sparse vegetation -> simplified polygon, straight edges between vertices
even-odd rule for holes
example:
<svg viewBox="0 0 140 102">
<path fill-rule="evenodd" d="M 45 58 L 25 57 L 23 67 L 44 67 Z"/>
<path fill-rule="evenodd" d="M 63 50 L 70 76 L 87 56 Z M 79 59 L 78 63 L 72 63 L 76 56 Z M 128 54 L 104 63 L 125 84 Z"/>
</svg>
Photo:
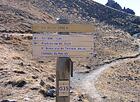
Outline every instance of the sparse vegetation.
<svg viewBox="0 0 140 102">
<path fill-rule="evenodd" d="M 95 79 L 93 77 L 93 80 L 85 79 L 93 73 L 96 78 L 96 76 L 93 71 L 98 72 L 98 68 L 103 68 L 103 66 L 119 60 L 128 58 L 127 62 L 116 65 L 113 66 L 101 74 L 101 75 L 97 81 L 96 86 L 100 94 L 100 98 L 106 102 L 110 102 L 133 101 L 138 102 L 138 95 L 140 86 L 139 83 L 139 60 L 133 60 L 135 57 L 139 57 L 139 47 L 140 45 L 139 40 L 130 36 L 137 32 L 140 32 L 140 17 L 133 16 L 126 13 L 115 10 L 108 7 L 95 2 L 91 0 L 49 0 L 11 0 L 1 0 L 0 9 L 0 102 L 6 101 L 13 102 L 55 102 L 55 81 L 56 62 L 56 58 L 49 58 L 44 61 L 34 60 L 32 56 L 32 41 L 31 24 L 36 23 L 56 23 L 56 18 L 63 14 L 69 16 L 71 23 L 94 23 L 97 32 L 89 33 L 87 34 L 92 34 L 94 39 L 93 44 L 94 45 L 93 54 L 90 58 L 76 59 L 73 58 L 74 64 L 74 69 L 75 73 L 72 82 L 74 80 L 76 84 L 81 85 L 81 81 L 89 80 L 92 87 L 87 86 L 90 91 L 91 95 L 89 95 L 83 90 L 79 87 L 75 87 L 73 82 L 71 85 L 71 102 L 76 102 L 80 101 L 87 102 L 91 102 L 96 100 L 96 97 L 91 98 L 92 94 L 94 94 L 91 89 L 95 87 L 94 83 Z M 81 73 L 81 80 L 78 75 L 75 78 L 76 73 Z M 66 9 L 59 9 L 63 7 Z M 132 61 L 128 60 L 132 58 Z"/>
</svg>

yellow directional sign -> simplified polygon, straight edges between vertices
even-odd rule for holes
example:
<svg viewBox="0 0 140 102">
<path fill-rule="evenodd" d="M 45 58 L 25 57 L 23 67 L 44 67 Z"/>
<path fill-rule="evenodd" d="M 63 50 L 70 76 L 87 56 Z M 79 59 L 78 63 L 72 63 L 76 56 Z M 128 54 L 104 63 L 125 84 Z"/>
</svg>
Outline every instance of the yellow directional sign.
<svg viewBox="0 0 140 102">
<path fill-rule="evenodd" d="M 88 24 L 33 24 L 32 27 L 32 31 L 35 32 L 94 32 L 95 30 L 95 29 L 94 25 Z"/>
</svg>

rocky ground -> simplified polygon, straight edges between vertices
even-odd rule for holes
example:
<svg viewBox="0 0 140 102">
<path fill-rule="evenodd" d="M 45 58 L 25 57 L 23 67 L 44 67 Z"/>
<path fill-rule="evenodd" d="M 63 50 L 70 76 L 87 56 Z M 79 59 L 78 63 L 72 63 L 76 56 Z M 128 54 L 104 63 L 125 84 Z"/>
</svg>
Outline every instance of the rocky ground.
<svg viewBox="0 0 140 102">
<path fill-rule="evenodd" d="M 0 0 L 1 4 L 0 2 L 0 31 L 3 32 L 16 32 L 20 33 L 31 32 L 31 27 L 33 23 L 45 23 L 45 22 L 47 23 L 54 22 L 54 18 L 47 13 L 42 11 L 35 7 L 30 3 L 25 0 L 19 0 L 21 1 L 13 0 L 12 1 L 11 3 L 11 0 Z"/>
<path fill-rule="evenodd" d="M 41 100 L 45 100 L 45 97 L 43 96 L 47 89 L 56 87 L 55 86 L 55 71 L 54 67 L 55 65 L 53 61 L 49 61 L 49 65 L 47 61 L 46 63 L 36 61 L 32 59 L 31 50 L 32 52 L 31 45 L 31 41 L 32 37 L 30 36 L 21 36 L 17 35 L 19 36 L 11 36 L 7 38 L 7 37 L 2 36 L 0 42 L 1 40 L 0 47 L 0 54 L 1 52 L 0 58 L 1 62 L 0 69 L 0 100 L 4 100 L 9 99 L 7 100 L 12 100 L 20 102 L 28 101 L 29 102 L 44 102 Z"/>
<path fill-rule="evenodd" d="M 55 102 L 55 83 L 56 73 L 55 75 L 56 67 L 56 58 L 44 60 L 46 61 L 41 61 L 33 59 L 32 52 L 32 40 L 31 25 L 34 23 L 56 23 L 56 17 L 60 16 L 60 12 L 64 10 L 56 9 L 62 6 L 67 7 L 70 2 L 61 3 L 56 0 L 30 0 L 32 1 L 24 0 L 6 0 L 0 0 L 0 102 Z M 140 45 L 138 40 L 130 36 L 130 34 L 114 27 L 102 22 L 103 23 L 95 21 L 101 19 L 99 14 L 105 7 L 89 0 L 83 1 L 84 0 L 79 0 L 79 2 L 75 1 L 74 3 L 75 7 L 74 11 L 69 11 L 72 22 L 81 23 L 89 22 L 94 24 L 96 31 L 93 33 L 87 33 L 93 35 L 93 55 L 86 58 L 78 59 L 72 59 L 74 63 L 74 76 L 71 80 L 71 102 L 103 102 L 100 99 L 104 102 L 138 102 L 139 100 L 140 87 L 139 80 L 139 70 L 140 72 L 139 63 L 139 59 L 135 59 L 140 52 L 139 45 Z M 139 17 L 134 17 L 124 14 L 127 15 L 127 19 L 128 20 L 117 19 L 114 21 L 123 25 L 121 21 L 124 21 L 124 25 L 127 24 L 127 20 L 133 22 L 134 26 L 135 21 L 139 21 Z M 88 16 L 91 9 L 82 11 L 83 5 L 89 6 L 92 4 L 96 12 L 97 7 L 100 11 L 96 15 L 92 15 Z M 115 64 L 116 61 L 124 60 L 125 58 L 127 62 L 119 63 Z M 115 13 L 115 17 L 121 13 L 117 11 L 110 11 Z M 139 30 L 138 26 L 139 22 L 136 22 L 136 29 Z M 110 17 L 110 15 L 105 15 L 106 18 Z M 119 17 L 124 19 L 121 14 Z M 134 18 L 130 20 L 131 17 Z M 101 12 L 101 16 L 103 15 Z M 105 9 L 108 10 L 109 8 Z M 88 13 L 85 12 L 88 11 Z"/>
<path fill-rule="evenodd" d="M 112 66 L 103 72 L 97 81 L 96 84 L 97 89 L 100 95 L 105 99 L 104 102 L 139 102 L 140 100 L 140 67 L 140 58 L 132 60 L 127 60 L 118 64 Z"/>
<path fill-rule="evenodd" d="M 52 22 L 56 21 L 54 19 L 63 15 L 64 14 L 69 16 L 70 19 L 71 17 L 71 22 L 84 23 L 82 22 L 91 23 L 95 21 L 99 22 L 103 22 L 106 24 L 112 25 L 113 26 L 118 29 L 121 29 L 128 32 L 132 35 L 140 32 L 140 17 L 139 17 L 132 15 L 126 13 L 100 4 L 92 0 L 64 0 L 66 1 L 60 0 L 11 0 L 0 0 L 0 10 L 1 18 L 0 16 L 2 22 L 0 22 L 0 31 L 9 31 L 30 32 L 31 30 L 31 24 L 34 23 L 48 22 Z M 14 24 L 14 26 L 11 25 L 10 28 L 5 26 L 10 25 L 10 24 Z"/>
<path fill-rule="evenodd" d="M 32 34 L 27 34 L 7 33 L 1 33 L 0 40 L 0 66 L 0 97 L 0 101 L 5 100 L 9 100 L 19 102 L 26 102 L 24 101 L 31 102 L 54 102 L 55 100 L 55 94 L 50 95 L 48 90 L 54 90 L 55 92 L 55 80 L 56 76 L 55 75 L 56 59 L 48 59 L 45 61 L 38 61 L 33 59 L 32 54 L 32 43 L 31 45 L 32 38 Z M 109 62 L 109 61 L 113 61 L 117 59 L 117 58 L 121 58 L 129 56 L 133 56 L 139 53 L 138 44 L 136 40 L 132 38 L 126 33 L 126 36 L 123 31 L 122 33 L 120 30 L 110 30 L 111 28 L 102 28 L 98 29 L 97 28 L 97 33 L 93 35 L 95 40 L 93 44 L 99 44 L 94 47 L 95 52 L 93 57 L 80 59 L 73 59 L 75 63 L 74 64 L 74 69 L 75 71 L 74 78 L 76 78 L 76 73 L 89 73 L 90 71 L 98 69 L 98 67 Z M 86 102 L 88 99 L 88 95 L 81 90 L 76 90 L 80 88 L 75 88 L 72 80 L 71 87 L 72 87 L 71 92 L 71 101 L 74 102 L 81 101 Z M 106 29 L 105 33 L 103 34 L 101 30 Z M 112 35 L 111 31 L 112 32 L 116 32 L 116 34 Z M 122 44 L 124 44 L 124 48 L 120 47 L 123 46 Z M 78 79 L 73 79 L 77 81 L 78 83 Z M 103 46 L 102 43 L 106 47 L 101 47 Z M 120 37 L 121 35 L 121 39 L 117 39 Z"/>
</svg>

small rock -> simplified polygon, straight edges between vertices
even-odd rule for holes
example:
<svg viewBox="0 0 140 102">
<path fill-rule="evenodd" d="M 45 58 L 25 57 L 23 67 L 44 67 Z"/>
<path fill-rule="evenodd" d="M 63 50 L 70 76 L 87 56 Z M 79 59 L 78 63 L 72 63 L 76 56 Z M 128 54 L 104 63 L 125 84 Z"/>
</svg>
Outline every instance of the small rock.
<svg viewBox="0 0 140 102">
<path fill-rule="evenodd" d="M 53 82 L 55 82 L 54 78 L 50 77 L 48 77 L 49 80 Z"/>
<path fill-rule="evenodd" d="M 133 77 L 129 76 L 128 75 L 128 80 L 133 80 Z"/>
<path fill-rule="evenodd" d="M 31 88 L 31 90 L 38 90 L 40 89 L 36 87 L 32 87 L 34 88 Z"/>
<path fill-rule="evenodd" d="M 47 89 L 50 89 L 51 87 L 52 86 L 48 84 L 44 87 Z"/>
<path fill-rule="evenodd" d="M 22 62 L 17 65 L 24 66 L 23 62 Z"/>
<path fill-rule="evenodd" d="M 11 40 L 12 39 L 12 35 L 4 34 L 3 33 L 2 38 L 5 40 Z"/>
<path fill-rule="evenodd" d="M 11 57 L 15 60 L 22 60 L 22 58 L 18 56 Z"/>
<path fill-rule="evenodd" d="M 45 97 L 46 97 L 46 93 L 44 89 L 43 91 L 42 89 L 38 92 L 40 93 Z"/>
<path fill-rule="evenodd" d="M 109 84 L 111 84 L 111 82 L 106 82 Z"/>
<path fill-rule="evenodd" d="M 87 65 L 85 66 L 87 69 L 91 69 L 91 67 Z"/>
<path fill-rule="evenodd" d="M 78 101 L 83 101 L 84 97 L 83 93 L 82 95 L 78 96 L 77 102 Z"/>
<path fill-rule="evenodd" d="M 106 96 L 101 97 L 104 99 L 105 99 L 108 97 Z"/>
<path fill-rule="evenodd" d="M 37 61 L 40 63 L 44 63 L 44 61 Z"/>
<path fill-rule="evenodd" d="M 31 66 L 31 64 L 26 65 L 29 66 Z"/>
<path fill-rule="evenodd" d="M 26 97 L 28 98 L 24 98 L 24 101 L 28 101 L 29 102 L 30 98 Z"/>
<path fill-rule="evenodd" d="M 50 89 L 55 89 L 55 87 L 54 86 L 50 86 Z"/>
<path fill-rule="evenodd" d="M 86 71 L 83 73 L 90 73 L 90 71 Z"/>
<path fill-rule="evenodd" d="M 37 79 L 39 77 L 37 76 L 32 76 L 33 79 Z"/>
<path fill-rule="evenodd" d="M 55 89 L 48 89 L 47 91 L 43 90 L 38 91 L 45 97 L 55 97 L 56 96 L 55 93 L 56 92 Z"/>
<path fill-rule="evenodd" d="M 49 89 L 46 94 L 46 96 L 53 97 L 57 96 L 55 94 L 56 90 L 54 89 Z"/>
<path fill-rule="evenodd" d="M 77 101 L 82 101 L 81 97 L 80 99 L 79 97 Z"/>
<path fill-rule="evenodd" d="M 16 70 L 12 72 L 14 72 L 20 74 L 25 74 L 25 72 L 23 71 L 18 71 Z"/>
<path fill-rule="evenodd" d="M 3 100 L 0 102 L 17 102 L 15 101 L 11 101 L 7 100 Z"/>
<path fill-rule="evenodd" d="M 136 102 L 134 101 L 129 101 L 132 102 Z"/>
<path fill-rule="evenodd" d="M 41 87 L 42 86 L 46 85 L 45 84 L 45 83 L 42 79 L 40 82 Z"/>
<path fill-rule="evenodd" d="M 2 68 L 0 68 L 0 71 L 5 70 Z"/>
<path fill-rule="evenodd" d="M 78 97 L 77 101 L 82 101 L 82 97 Z"/>
<path fill-rule="evenodd" d="M 55 97 L 56 95 L 56 90 L 54 86 L 47 85 L 46 89 L 48 89 L 46 91 L 41 89 L 39 92 L 45 97 Z"/>
<path fill-rule="evenodd" d="M 17 86 L 15 87 L 22 87 L 27 84 L 26 81 L 22 80 L 18 81 L 17 81 L 15 85 Z"/>
<path fill-rule="evenodd" d="M 32 40 L 32 36 L 25 36 L 24 39 L 31 40 Z"/>
<path fill-rule="evenodd" d="M 9 81 L 4 85 L 6 86 L 10 84 L 11 84 L 13 88 L 15 86 L 18 87 L 22 87 L 27 84 L 26 81 L 22 80 L 20 80 L 16 82 L 14 81 Z"/>
</svg>

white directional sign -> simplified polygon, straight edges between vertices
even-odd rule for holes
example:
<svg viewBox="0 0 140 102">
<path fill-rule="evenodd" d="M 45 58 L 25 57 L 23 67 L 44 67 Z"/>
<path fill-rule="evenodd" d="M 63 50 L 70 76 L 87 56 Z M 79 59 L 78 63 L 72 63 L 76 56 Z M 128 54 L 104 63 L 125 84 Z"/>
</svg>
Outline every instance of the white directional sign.
<svg viewBox="0 0 140 102">
<path fill-rule="evenodd" d="M 46 34 L 34 34 L 33 37 L 33 56 L 36 58 L 40 58 L 52 56 L 55 57 L 87 57 L 92 55 L 93 49 L 93 39 L 91 35 L 62 35 Z"/>
</svg>

